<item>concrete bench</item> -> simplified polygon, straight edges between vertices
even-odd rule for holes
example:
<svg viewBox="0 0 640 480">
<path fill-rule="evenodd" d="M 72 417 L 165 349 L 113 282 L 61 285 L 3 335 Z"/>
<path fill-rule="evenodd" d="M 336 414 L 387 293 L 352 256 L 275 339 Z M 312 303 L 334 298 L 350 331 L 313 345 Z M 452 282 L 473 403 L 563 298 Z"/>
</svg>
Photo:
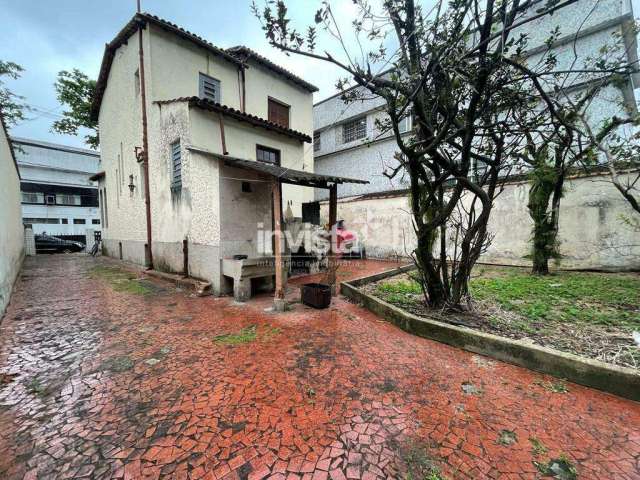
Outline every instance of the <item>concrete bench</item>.
<svg viewBox="0 0 640 480">
<path fill-rule="evenodd" d="M 271 289 L 275 288 L 274 277 L 276 273 L 274 264 L 275 260 L 273 256 L 265 256 L 238 260 L 231 258 L 224 258 L 222 261 L 222 274 L 226 277 L 233 279 L 233 287 L 234 299 L 239 302 L 244 302 L 251 298 L 251 279 L 264 278 L 267 284 Z M 283 257 L 283 278 L 286 281 L 290 257 Z"/>
</svg>

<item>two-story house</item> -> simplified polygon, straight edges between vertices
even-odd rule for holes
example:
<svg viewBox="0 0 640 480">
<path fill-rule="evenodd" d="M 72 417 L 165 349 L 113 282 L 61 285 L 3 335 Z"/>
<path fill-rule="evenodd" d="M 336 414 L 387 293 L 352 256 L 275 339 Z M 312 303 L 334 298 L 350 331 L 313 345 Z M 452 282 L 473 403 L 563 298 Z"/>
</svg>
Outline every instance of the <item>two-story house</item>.
<svg viewBox="0 0 640 480">
<path fill-rule="evenodd" d="M 224 50 L 169 22 L 145 13 L 137 13 L 106 47 L 93 104 L 93 115 L 99 122 L 101 150 L 101 171 L 93 177 L 98 180 L 104 249 L 110 255 L 141 264 L 150 264 L 150 256 L 156 269 L 183 272 L 183 240 L 188 240 L 190 274 L 210 281 L 216 294 L 222 290 L 221 259 L 241 255 L 252 257 L 264 254 L 267 246 L 258 245 L 256 231 L 272 227 L 272 188 L 259 172 L 237 167 L 244 161 L 259 162 L 301 172 L 313 172 L 312 130 L 312 95 L 317 88 L 244 46 Z M 313 189 L 286 184 L 282 188 L 283 203 L 299 215 L 302 203 L 313 200 Z M 147 137 L 149 178 L 145 179 L 143 135 Z M 149 216 L 145 201 L 149 203 Z"/>
</svg>

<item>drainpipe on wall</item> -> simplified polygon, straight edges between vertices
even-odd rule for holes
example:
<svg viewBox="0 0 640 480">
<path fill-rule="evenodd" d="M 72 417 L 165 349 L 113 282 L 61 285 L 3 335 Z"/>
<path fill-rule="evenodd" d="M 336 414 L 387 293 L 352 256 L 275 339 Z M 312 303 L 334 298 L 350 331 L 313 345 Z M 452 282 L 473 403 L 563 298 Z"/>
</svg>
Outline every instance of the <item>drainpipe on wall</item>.
<svg viewBox="0 0 640 480">
<path fill-rule="evenodd" d="M 150 195 L 149 181 L 148 142 L 147 116 L 146 103 L 146 90 L 144 68 L 143 31 L 143 24 L 141 23 L 138 30 L 139 36 L 139 66 L 140 88 L 142 107 L 142 120 L 143 148 L 142 152 L 143 158 L 143 165 L 145 176 L 145 197 L 146 219 L 148 259 L 149 261 L 148 268 L 153 269 L 152 236 L 151 218 Z M 140 6 L 138 1 L 138 13 L 140 13 Z"/>
<path fill-rule="evenodd" d="M 242 112 L 246 114 L 246 87 L 245 72 L 245 68 L 246 67 L 242 66 L 240 72 L 241 77 L 242 93 Z"/>
</svg>

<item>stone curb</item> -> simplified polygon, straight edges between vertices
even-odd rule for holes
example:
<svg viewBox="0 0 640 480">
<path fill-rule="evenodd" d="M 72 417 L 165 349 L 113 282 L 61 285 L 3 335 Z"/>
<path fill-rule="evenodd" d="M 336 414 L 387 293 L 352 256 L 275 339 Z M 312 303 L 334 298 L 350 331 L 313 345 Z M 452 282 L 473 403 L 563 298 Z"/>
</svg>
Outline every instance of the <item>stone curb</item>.
<svg viewBox="0 0 640 480">
<path fill-rule="evenodd" d="M 640 401 L 640 374 L 632 369 L 613 365 L 525 342 L 498 336 L 463 327 L 451 325 L 430 319 L 416 316 L 375 297 L 364 293 L 356 287 L 414 269 L 413 265 L 412 265 L 341 283 L 341 293 L 346 297 L 360 304 L 377 315 L 410 333 L 542 373 L 552 375 L 585 386 L 590 387 L 636 401 Z"/>
<path fill-rule="evenodd" d="M 210 283 L 201 281 L 190 277 L 184 277 L 180 275 L 163 272 L 155 270 L 146 270 L 143 272 L 147 275 L 167 281 L 171 282 L 180 287 L 194 291 L 199 296 L 207 296 L 212 294 L 211 285 Z"/>
</svg>

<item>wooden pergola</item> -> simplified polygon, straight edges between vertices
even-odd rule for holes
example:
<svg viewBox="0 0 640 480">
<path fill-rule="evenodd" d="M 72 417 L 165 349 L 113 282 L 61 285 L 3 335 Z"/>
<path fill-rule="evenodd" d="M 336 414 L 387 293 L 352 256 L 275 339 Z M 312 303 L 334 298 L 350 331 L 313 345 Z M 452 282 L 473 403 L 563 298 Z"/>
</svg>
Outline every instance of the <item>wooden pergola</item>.
<svg viewBox="0 0 640 480">
<path fill-rule="evenodd" d="M 285 287 L 282 268 L 282 247 L 283 243 L 282 226 L 282 184 L 288 184 L 316 188 L 329 189 L 329 224 L 330 232 L 334 231 L 337 220 L 337 188 L 339 184 L 347 183 L 368 184 L 368 181 L 343 177 L 324 175 L 289 169 L 273 164 L 231 157 L 226 155 L 215 155 L 228 166 L 253 171 L 271 177 L 273 197 L 274 230 L 275 246 L 274 250 L 275 260 L 276 280 L 274 300 L 274 308 L 279 311 L 286 309 L 285 294 Z M 327 277 L 327 282 L 335 294 L 336 276 L 336 253 L 334 249 L 334 242 L 332 238 L 329 254 L 329 265 Z"/>
</svg>

